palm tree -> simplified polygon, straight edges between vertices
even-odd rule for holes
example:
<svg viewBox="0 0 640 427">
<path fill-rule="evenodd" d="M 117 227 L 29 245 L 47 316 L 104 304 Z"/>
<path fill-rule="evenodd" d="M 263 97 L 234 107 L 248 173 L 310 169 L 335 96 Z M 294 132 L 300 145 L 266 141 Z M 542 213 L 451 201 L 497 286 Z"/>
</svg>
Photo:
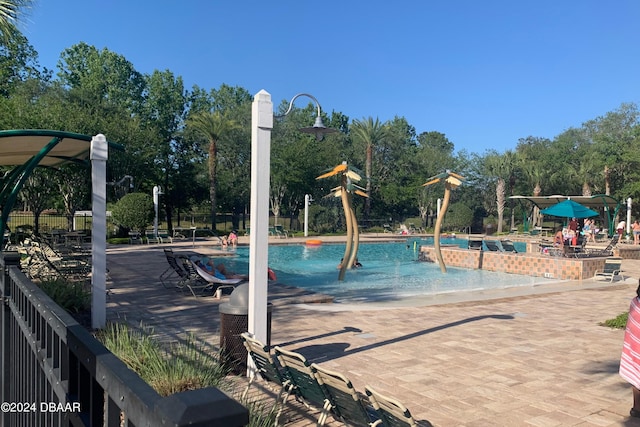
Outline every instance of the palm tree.
<svg viewBox="0 0 640 427">
<path fill-rule="evenodd" d="M 345 251 L 340 268 L 338 280 L 343 281 L 347 269 L 351 269 L 356 262 L 359 245 L 359 229 L 354 209 L 351 201 L 353 192 L 354 193 L 364 197 L 368 197 L 363 188 L 356 185 L 354 182 L 359 182 L 362 178 L 355 169 L 348 166 L 346 161 L 326 173 L 315 179 L 321 179 L 337 175 L 341 175 L 341 182 L 340 186 L 333 188 L 328 196 L 341 197 L 342 202 L 345 215 L 345 221 L 347 228 L 347 237 Z"/>
<path fill-rule="evenodd" d="M 33 4 L 33 0 L 2 0 L 0 3 L 0 34 L 4 42 L 7 43 L 11 38 L 18 31 L 16 27 L 16 22 L 19 16 L 22 12 Z"/>
<path fill-rule="evenodd" d="M 216 229 L 216 205 L 217 201 L 216 190 L 217 154 L 217 145 L 222 135 L 229 132 L 237 126 L 236 122 L 227 118 L 219 112 L 206 111 L 195 114 L 188 119 L 187 125 L 206 138 L 209 144 L 208 151 L 208 164 L 210 185 L 209 188 L 211 207 L 211 226 L 214 233 Z"/>
<path fill-rule="evenodd" d="M 465 178 L 460 175 L 448 170 L 447 171 L 438 175 L 432 177 L 422 186 L 427 186 L 444 181 L 445 185 L 445 191 L 444 198 L 440 213 L 437 218 L 434 231 L 434 245 L 437 258 L 442 272 L 446 274 L 446 269 L 440 247 L 440 231 L 443 220 L 448 207 L 451 190 L 457 188 Z"/>
<path fill-rule="evenodd" d="M 370 116 L 368 119 L 358 120 L 353 120 L 351 132 L 356 140 L 364 143 L 366 147 L 365 174 L 366 181 L 365 190 L 367 197 L 364 208 L 364 220 L 368 220 L 371 208 L 371 184 L 373 160 L 373 147 L 387 137 L 388 132 L 387 128 L 380 122 L 378 118 L 374 119 Z"/>
</svg>

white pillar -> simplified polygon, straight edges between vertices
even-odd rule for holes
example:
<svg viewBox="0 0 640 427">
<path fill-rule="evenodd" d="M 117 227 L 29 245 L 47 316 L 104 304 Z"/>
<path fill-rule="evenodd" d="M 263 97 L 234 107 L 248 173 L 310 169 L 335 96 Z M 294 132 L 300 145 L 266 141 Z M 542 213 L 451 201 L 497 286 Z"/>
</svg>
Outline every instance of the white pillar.
<svg viewBox="0 0 640 427">
<path fill-rule="evenodd" d="M 106 325 L 106 208 L 106 164 L 108 157 L 108 145 L 104 135 L 98 134 L 92 138 L 90 156 L 92 171 L 92 279 L 92 329 L 103 329 Z"/>
<path fill-rule="evenodd" d="M 631 224 L 632 204 L 632 198 L 628 198 L 627 201 L 627 210 L 626 229 L 626 233 L 627 235 L 631 234 Z"/>
<path fill-rule="evenodd" d="M 309 194 L 305 194 L 305 203 L 304 222 L 304 236 L 307 237 L 308 235 L 308 209 L 311 197 Z"/>
<path fill-rule="evenodd" d="M 267 287 L 269 211 L 270 171 L 270 147 L 271 131 L 273 127 L 273 106 L 270 94 L 263 89 L 255 95 L 252 105 L 251 164 L 251 202 L 250 217 L 251 225 L 249 259 L 249 288 L 248 329 L 257 339 L 266 344 L 267 340 Z"/>
<path fill-rule="evenodd" d="M 157 239 L 158 235 L 158 216 L 159 198 L 159 194 L 162 194 L 159 186 L 154 186 L 153 189 L 153 200 L 155 216 L 154 219 L 154 235 Z"/>
</svg>

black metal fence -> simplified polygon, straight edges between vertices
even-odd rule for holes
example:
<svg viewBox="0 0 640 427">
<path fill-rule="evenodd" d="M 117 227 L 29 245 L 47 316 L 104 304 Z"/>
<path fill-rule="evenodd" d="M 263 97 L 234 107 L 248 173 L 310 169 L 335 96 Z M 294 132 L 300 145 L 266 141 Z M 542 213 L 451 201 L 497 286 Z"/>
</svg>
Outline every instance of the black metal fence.
<svg viewBox="0 0 640 427">
<path fill-rule="evenodd" d="M 179 393 L 162 398 L 144 381 L 98 341 L 21 272 L 18 253 L 0 253 L 0 289 L 2 293 L 0 354 L 2 365 L 0 376 L 0 425 L 5 427 L 92 426 L 126 427 L 139 426 L 242 426 L 248 424 L 248 410 L 216 388 L 208 388 Z"/>
</svg>

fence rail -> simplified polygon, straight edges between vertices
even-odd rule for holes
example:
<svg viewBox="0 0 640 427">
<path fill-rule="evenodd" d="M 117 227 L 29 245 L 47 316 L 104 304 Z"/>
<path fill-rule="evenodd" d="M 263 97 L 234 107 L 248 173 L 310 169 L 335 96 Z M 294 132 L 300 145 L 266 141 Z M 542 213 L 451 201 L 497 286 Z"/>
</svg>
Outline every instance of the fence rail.
<svg viewBox="0 0 640 427">
<path fill-rule="evenodd" d="M 179 393 L 166 397 L 161 396 L 98 341 L 21 272 L 18 253 L 6 252 L 0 254 L 1 329 L 0 347 L 2 366 L 0 373 L 0 402 L 3 406 L 0 415 L 1 427 L 92 426 L 124 427 L 143 426 L 208 426 L 212 425 L 241 426 L 248 424 L 248 410 L 216 388 L 207 388 Z"/>
</svg>

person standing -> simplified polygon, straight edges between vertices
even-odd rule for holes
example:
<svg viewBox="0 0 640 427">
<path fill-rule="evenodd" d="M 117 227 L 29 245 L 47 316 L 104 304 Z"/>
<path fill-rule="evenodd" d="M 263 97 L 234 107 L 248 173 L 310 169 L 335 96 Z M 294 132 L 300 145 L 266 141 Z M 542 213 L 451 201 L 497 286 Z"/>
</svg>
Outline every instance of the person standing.
<svg viewBox="0 0 640 427">
<path fill-rule="evenodd" d="M 640 244 L 640 223 L 637 219 L 636 221 L 634 221 L 632 225 L 632 229 L 634 240 L 634 245 L 636 245 Z"/>
<path fill-rule="evenodd" d="M 618 242 L 622 242 L 623 237 L 625 232 L 626 224 L 627 223 L 623 220 L 621 220 L 618 224 L 616 228 L 616 231 L 619 237 Z"/>
</svg>

